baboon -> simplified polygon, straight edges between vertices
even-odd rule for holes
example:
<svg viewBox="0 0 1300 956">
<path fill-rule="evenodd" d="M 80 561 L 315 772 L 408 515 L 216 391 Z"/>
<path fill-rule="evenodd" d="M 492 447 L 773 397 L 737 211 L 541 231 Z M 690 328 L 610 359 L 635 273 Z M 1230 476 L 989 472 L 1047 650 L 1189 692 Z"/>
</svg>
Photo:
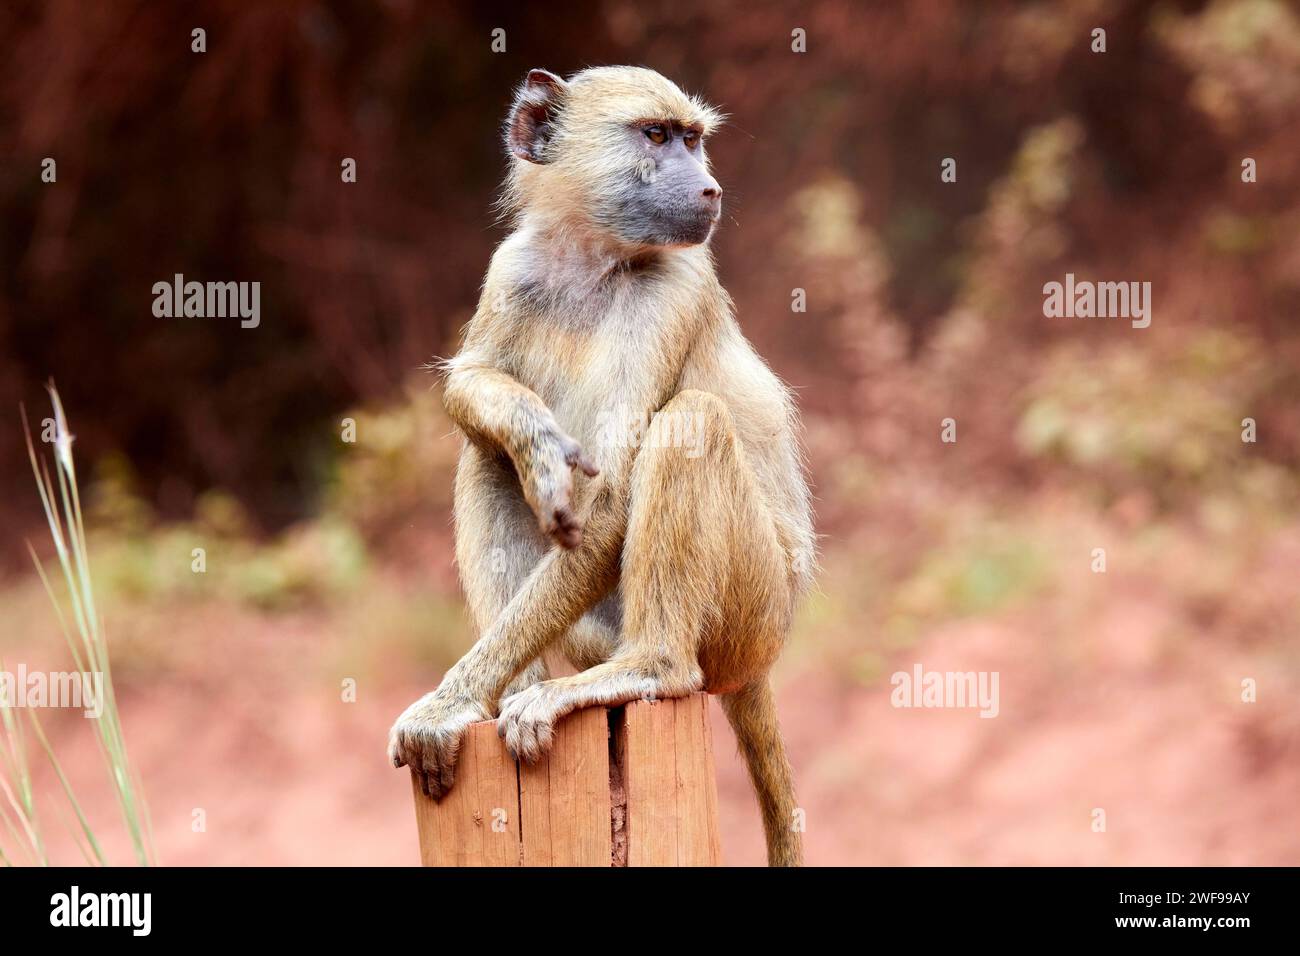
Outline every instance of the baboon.
<svg viewBox="0 0 1300 956">
<path fill-rule="evenodd" d="M 799 865 L 802 853 L 792 781 L 768 676 L 789 631 L 797 600 L 811 583 L 816 541 L 792 395 L 743 337 L 707 245 L 720 217 L 722 189 L 711 174 L 704 143 L 723 117 L 657 73 L 644 68 L 604 67 L 584 70 L 568 79 L 533 69 L 519 88 L 504 130 L 511 165 L 502 200 L 514 228 L 495 251 L 460 353 L 445 363 L 444 407 L 465 437 L 454 488 L 456 559 L 479 639 L 433 691 L 410 706 L 392 727 L 388 754 L 397 768 L 407 764 L 435 800 L 452 786 L 459 742 L 468 723 L 494 717 L 512 755 L 533 761 L 549 749 L 556 720 L 579 708 L 708 691 L 720 695 L 760 801 L 771 865 Z M 559 650 L 581 673 L 549 679 L 542 651 Z"/>
</svg>

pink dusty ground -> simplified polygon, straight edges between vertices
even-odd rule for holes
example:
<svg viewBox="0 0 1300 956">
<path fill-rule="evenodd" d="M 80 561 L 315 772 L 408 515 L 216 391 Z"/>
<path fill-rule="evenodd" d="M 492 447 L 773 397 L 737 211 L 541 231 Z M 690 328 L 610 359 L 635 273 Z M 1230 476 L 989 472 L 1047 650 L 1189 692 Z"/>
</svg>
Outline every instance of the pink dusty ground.
<svg viewBox="0 0 1300 956">
<path fill-rule="evenodd" d="M 1072 650 L 1069 667 L 1061 668 L 1049 636 L 1035 632 L 1034 622 L 959 624 L 935 632 L 890 664 L 890 670 L 996 668 L 1000 673 L 1000 714 L 987 720 L 972 712 L 892 708 L 888 678 L 866 687 L 831 674 L 808 671 L 786 680 L 778 696 L 807 821 L 807 857 L 810 864 L 1300 864 L 1300 830 L 1293 825 L 1300 775 L 1300 736 L 1286 704 L 1262 679 L 1259 703 L 1242 704 L 1234 673 L 1267 663 L 1226 660 L 1208 645 L 1171 655 L 1160 650 L 1160 617 L 1135 600 L 1092 628 L 1092 641 Z M 190 680 L 131 685 L 123 694 L 123 716 L 131 753 L 146 782 L 160 859 L 166 864 L 417 864 L 408 775 L 386 764 L 383 747 L 389 723 L 435 676 L 380 690 L 361 682 L 356 703 L 341 703 L 337 678 L 305 673 L 289 665 L 312 641 L 311 627 L 272 627 L 242 618 L 221 659 L 226 663 Z M 715 703 L 714 720 L 725 860 L 732 865 L 760 865 L 764 856 L 758 814 L 728 728 Z M 51 724 L 64 762 L 79 789 L 92 795 L 91 816 L 113 862 L 130 862 L 130 852 L 114 820 L 88 724 L 68 717 Z M 58 825 L 49 826 L 57 860 L 74 863 L 78 857 Z M 1091 827 L 1095 808 L 1105 810 L 1106 832 Z M 195 832 L 196 811 L 202 811 L 204 828 Z"/>
</svg>

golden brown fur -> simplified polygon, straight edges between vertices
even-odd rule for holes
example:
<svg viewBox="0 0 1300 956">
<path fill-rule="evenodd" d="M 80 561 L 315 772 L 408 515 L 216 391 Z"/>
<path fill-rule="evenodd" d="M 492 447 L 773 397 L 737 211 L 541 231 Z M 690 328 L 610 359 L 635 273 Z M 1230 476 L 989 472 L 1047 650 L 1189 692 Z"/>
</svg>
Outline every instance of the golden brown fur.
<svg viewBox="0 0 1300 956">
<path fill-rule="evenodd" d="M 719 114 L 651 70 L 600 67 L 563 81 L 535 70 L 518 95 L 506 135 L 515 158 L 505 194 L 515 228 L 493 255 L 479 304 L 458 355 L 446 364 L 445 407 L 467 438 L 455 481 L 456 556 L 479 639 L 435 691 L 409 707 L 394 725 L 389 752 L 397 766 L 408 763 L 434 797 L 452 785 L 458 741 L 467 723 L 499 714 L 499 728 L 514 753 L 533 760 L 548 748 L 555 721 L 576 708 L 707 690 L 721 695 L 759 795 L 772 865 L 801 861 L 791 774 L 777 725 L 768 677 L 814 567 L 815 544 L 792 397 L 742 336 L 706 245 L 629 241 L 623 195 L 645 187 L 635 168 L 658 162 L 636 133 L 638 123 L 661 121 L 708 132 Z M 582 672 L 547 681 L 541 652 L 558 647 Z M 690 162 L 708 167 L 702 144 Z"/>
</svg>

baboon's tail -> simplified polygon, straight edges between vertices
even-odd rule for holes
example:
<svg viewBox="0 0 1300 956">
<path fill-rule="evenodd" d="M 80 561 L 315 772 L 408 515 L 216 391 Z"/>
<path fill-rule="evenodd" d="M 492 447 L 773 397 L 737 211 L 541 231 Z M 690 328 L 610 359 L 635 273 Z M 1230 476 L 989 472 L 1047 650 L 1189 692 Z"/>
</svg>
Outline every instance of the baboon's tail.
<svg viewBox="0 0 1300 956">
<path fill-rule="evenodd" d="M 764 677 L 734 693 L 721 696 L 722 706 L 736 735 L 740 751 L 745 760 L 759 801 L 766 835 L 769 866 L 802 866 L 802 819 L 797 819 L 792 774 L 779 728 L 773 694 L 768 678 Z"/>
</svg>

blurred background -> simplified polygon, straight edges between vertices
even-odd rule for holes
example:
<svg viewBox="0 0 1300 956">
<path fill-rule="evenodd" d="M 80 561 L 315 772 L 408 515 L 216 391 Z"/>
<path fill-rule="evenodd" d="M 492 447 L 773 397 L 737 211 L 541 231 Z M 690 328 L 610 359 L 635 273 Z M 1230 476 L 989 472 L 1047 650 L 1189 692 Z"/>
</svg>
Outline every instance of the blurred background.
<svg viewBox="0 0 1300 956">
<path fill-rule="evenodd" d="M 454 353 L 500 228 L 491 207 L 506 164 L 498 133 L 513 88 L 533 66 L 564 73 L 607 62 L 650 65 L 732 116 L 709 146 L 728 213 L 713 246 L 745 332 L 800 397 L 824 556 L 819 591 L 806 605 L 776 677 L 814 864 L 1300 864 L 1300 588 L 1300 12 L 1281 0 L 1165 2 L 585 2 L 554 5 L 415 2 L 15 2 L 0 9 L 0 655 L 34 669 L 69 670 L 68 654 L 23 542 L 52 557 L 22 438 L 19 403 L 39 430 L 52 377 L 67 407 L 86 503 L 92 569 L 112 652 L 127 744 L 143 779 L 163 863 L 417 863 L 409 780 L 385 762 L 386 728 L 471 642 L 452 559 L 449 501 L 457 445 L 423 362 Z M 924 669 L 1000 672 L 1000 716 L 891 708 L 891 673 Z M 1042 286 L 1069 271 L 1084 279 L 1152 282 L 1153 322 L 1044 318 Z M 50 711 L 48 731 L 112 861 L 131 861 L 85 720 Z M 178 272 L 193 280 L 261 281 L 261 324 L 154 317 L 152 285 Z M 715 720 L 726 861 L 763 861 L 759 817 L 724 720 Z M 40 182 L 43 158 L 57 159 L 57 184 Z M 54 826 L 55 860 L 77 861 Z M 957 443 L 938 440 L 945 417 L 957 419 Z M 357 160 L 357 182 L 339 181 L 343 157 Z M 207 53 L 190 52 L 193 28 L 207 30 Z M 957 159 L 957 182 L 940 182 L 943 158 Z M 207 573 L 191 573 L 194 547 L 206 549 Z M 806 289 L 807 312 L 791 312 L 792 289 Z M 1244 417 L 1257 421 L 1258 441 L 1240 440 Z M 791 52 L 793 29 L 806 30 L 807 53 Z M 355 704 L 339 699 L 346 678 L 358 682 Z M 1107 52 L 1090 51 L 1096 27 L 1106 29 Z M 356 443 L 341 441 L 343 419 L 356 420 Z M 1258 701 L 1242 702 L 1242 680 L 1256 681 Z"/>
</svg>

